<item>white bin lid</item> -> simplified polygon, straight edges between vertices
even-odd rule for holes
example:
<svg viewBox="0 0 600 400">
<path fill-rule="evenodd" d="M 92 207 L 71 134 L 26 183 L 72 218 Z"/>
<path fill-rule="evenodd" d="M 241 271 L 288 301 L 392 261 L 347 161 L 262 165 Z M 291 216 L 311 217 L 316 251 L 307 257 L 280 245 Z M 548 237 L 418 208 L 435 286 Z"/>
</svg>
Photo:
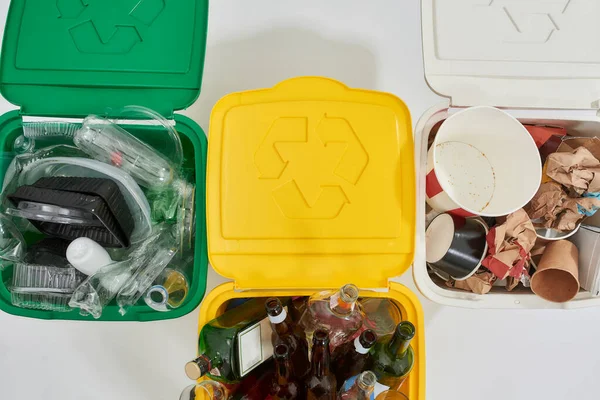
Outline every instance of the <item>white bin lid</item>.
<svg viewBox="0 0 600 400">
<path fill-rule="evenodd" d="M 423 43 L 426 78 L 431 88 L 439 94 L 449 97 L 453 106 L 491 105 L 505 107 L 552 108 L 587 109 L 599 107 L 600 91 L 600 0 L 422 0 Z"/>
</svg>

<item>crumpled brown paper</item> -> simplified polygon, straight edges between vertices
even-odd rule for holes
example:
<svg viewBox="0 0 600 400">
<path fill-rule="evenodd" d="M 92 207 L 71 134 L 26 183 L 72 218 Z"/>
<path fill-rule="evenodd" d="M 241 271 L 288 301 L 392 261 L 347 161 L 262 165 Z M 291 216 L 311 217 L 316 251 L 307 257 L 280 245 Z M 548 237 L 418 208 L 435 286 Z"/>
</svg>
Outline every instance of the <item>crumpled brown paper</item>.
<svg viewBox="0 0 600 400">
<path fill-rule="evenodd" d="M 532 222 L 527 214 L 523 209 L 520 209 L 507 216 L 506 221 L 502 224 L 491 228 L 486 238 L 488 245 L 488 256 L 483 260 L 482 265 L 489 269 L 494 275 L 501 279 L 505 279 L 509 276 L 520 278 L 527 263 L 530 257 L 530 251 L 534 246 L 537 236 Z"/>
<path fill-rule="evenodd" d="M 485 294 L 489 292 L 492 288 L 493 284 L 497 278 L 490 272 L 484 269 L 479 269 L 475 274 L 468 278 L 464 280 L 458 281 L 451 280 L 446 282 L 447 286 L 462 290 L 469 291 L 478 294 Z"/>
<path fill-rule="evenodd" d="M 587 197 L 573 198 L 569 197 L 560 184 L 553 182 L 548 182 L 541 185 L 536 194 L 526 208 L 527 213 L 532 220 L 536 220 L 541 219 L 541 222 L 535 221 L 538 225 L 563 231 L 570 231 L 576 228 L 577 224 L 585 217 L 593 214 L 600 206 L 600 200 L 594 197 Z"/>
<path fill-rule="evenodd" d="M 548 156 L 546 171 L 547 176 L 571 189 L 576 193 L 580 195 L 586 192 L 600 192 L 600 162 L 587 147 L 581 146 L 570 152 L 560 152 L 554 153 Z M 562 146 L 562 151 L 567 147 Z"/>
<path fill-rule="evenodd" d="M 527 213 L 532 220 L 543 218 L 545 222 L 544 225 L 549 227 L 553 224 L 557 217 L 558 213 L 562 210 L 561 207 L 567 196 L 560 184 L 553 182 L 542 183 L 537 192 L 528 205 L 526 209 Z"/>
</svg>

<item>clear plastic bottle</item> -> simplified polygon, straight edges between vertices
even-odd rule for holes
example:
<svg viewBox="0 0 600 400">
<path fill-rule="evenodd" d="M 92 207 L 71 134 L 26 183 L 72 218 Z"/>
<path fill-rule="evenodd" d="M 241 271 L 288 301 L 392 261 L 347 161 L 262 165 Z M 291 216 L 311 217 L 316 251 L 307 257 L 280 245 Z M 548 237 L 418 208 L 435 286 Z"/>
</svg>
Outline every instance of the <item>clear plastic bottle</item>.
<svg viewBox="0 0 600 400">
<path fill-rule="evenodd" d="M 75 134 L 73 139 L 76 146 L 94 159 L 113 165 L 126 171 L 141 185 L 149 188 L 156 187 L 165 187 L 173 182 L 176 177 L 175 170 L 172 164 L 159 153 L 148 145 L 135 137 L 124 129 L 108 120 L 91 114 L 84 120 L 81 128 Z"/>
<path fill-rule="evenodd" d="M 330 343 L 330 347 L 332 351 L 341 344 L 353 337 L 358 330 L 362 327 L 364 318 L 360 305 L 357 301 L 359 293 L 358 288 L 352 284 L 348 284 L 336 291 L 330 291 L 317 293 L 309 298 L 306 310 L 300 322 L 301 326 L 305 329 L 307 339 L 309 344 L 312 343 L 312 336 L 315 331 L 320 328 L 324 328 L 329 331 Z"/>
</svg>

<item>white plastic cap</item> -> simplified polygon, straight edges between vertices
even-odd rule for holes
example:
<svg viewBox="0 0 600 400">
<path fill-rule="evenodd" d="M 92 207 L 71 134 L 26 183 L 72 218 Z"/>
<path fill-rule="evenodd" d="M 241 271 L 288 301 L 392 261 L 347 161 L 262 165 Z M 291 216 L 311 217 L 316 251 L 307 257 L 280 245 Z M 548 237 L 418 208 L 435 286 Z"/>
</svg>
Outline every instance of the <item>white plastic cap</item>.
<svg viewBox="0 0 600 400">
<path fill-rule="evenodd" d="M 106 250 L 100 245 L 94 241 L 88 238 L 80 237 L 71 242 L 68 247 L 66 253 L 67 259 L 72 266 L 86 275 L 92 275 L 101 268 L 106 265 L 112 263 L 112 259 Z"/>
</svg>

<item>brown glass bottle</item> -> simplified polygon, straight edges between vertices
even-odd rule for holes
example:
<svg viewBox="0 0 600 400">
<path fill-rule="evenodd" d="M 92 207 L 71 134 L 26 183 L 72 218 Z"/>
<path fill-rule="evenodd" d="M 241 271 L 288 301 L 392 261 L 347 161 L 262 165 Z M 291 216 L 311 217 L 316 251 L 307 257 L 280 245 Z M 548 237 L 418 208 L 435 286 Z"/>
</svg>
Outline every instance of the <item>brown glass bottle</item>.
<svg viewBox="0 0 600 400">
<path fill-rule="evenodd" d="M 311 369 L 309 376 L 306 381 L 307 400 L 335 400 L 336 396 L 337 384 L 335 376 L 330 369 L 329 331 L 322 329 L 317 329 L 313 335 Z"/>
<path fill-rule="evenodd" d="M 289 348 L 291 361 L 293 366 L 295 375 L 297 375 L 300 380 L 304 380 L 310 371 L 310 365 L 308 357 L 308 346 L 305 338 L 301 330 L 296 326 L 283 306 L 282 302 L 276 298 L 269 298 L 264 305 L 273 330 L 272 341 L 274 347 L 281 343 L 286 344 Z"/>
<path fill-rule="evenodd" d="M 369 349 L 374 345 L 377 340 L 377 336 L 373 330 L 367 329 L 352 341 L 344 343 L 335 350 L 332 356 L 331 368 L 336 377 L 338 388 L 339 389 L 347 379 L 356 375 L 364 371 L 369 358 Z"/>
<path fill-rule="evenodd" d="M 274 400 L 304 399 L 303 388 L 294 373 L 291 358 L 290 349 L 287 344 L 281 343 L 274 348 L 275 374 L 269 398 L 267 399 Z"/>
</svg>

